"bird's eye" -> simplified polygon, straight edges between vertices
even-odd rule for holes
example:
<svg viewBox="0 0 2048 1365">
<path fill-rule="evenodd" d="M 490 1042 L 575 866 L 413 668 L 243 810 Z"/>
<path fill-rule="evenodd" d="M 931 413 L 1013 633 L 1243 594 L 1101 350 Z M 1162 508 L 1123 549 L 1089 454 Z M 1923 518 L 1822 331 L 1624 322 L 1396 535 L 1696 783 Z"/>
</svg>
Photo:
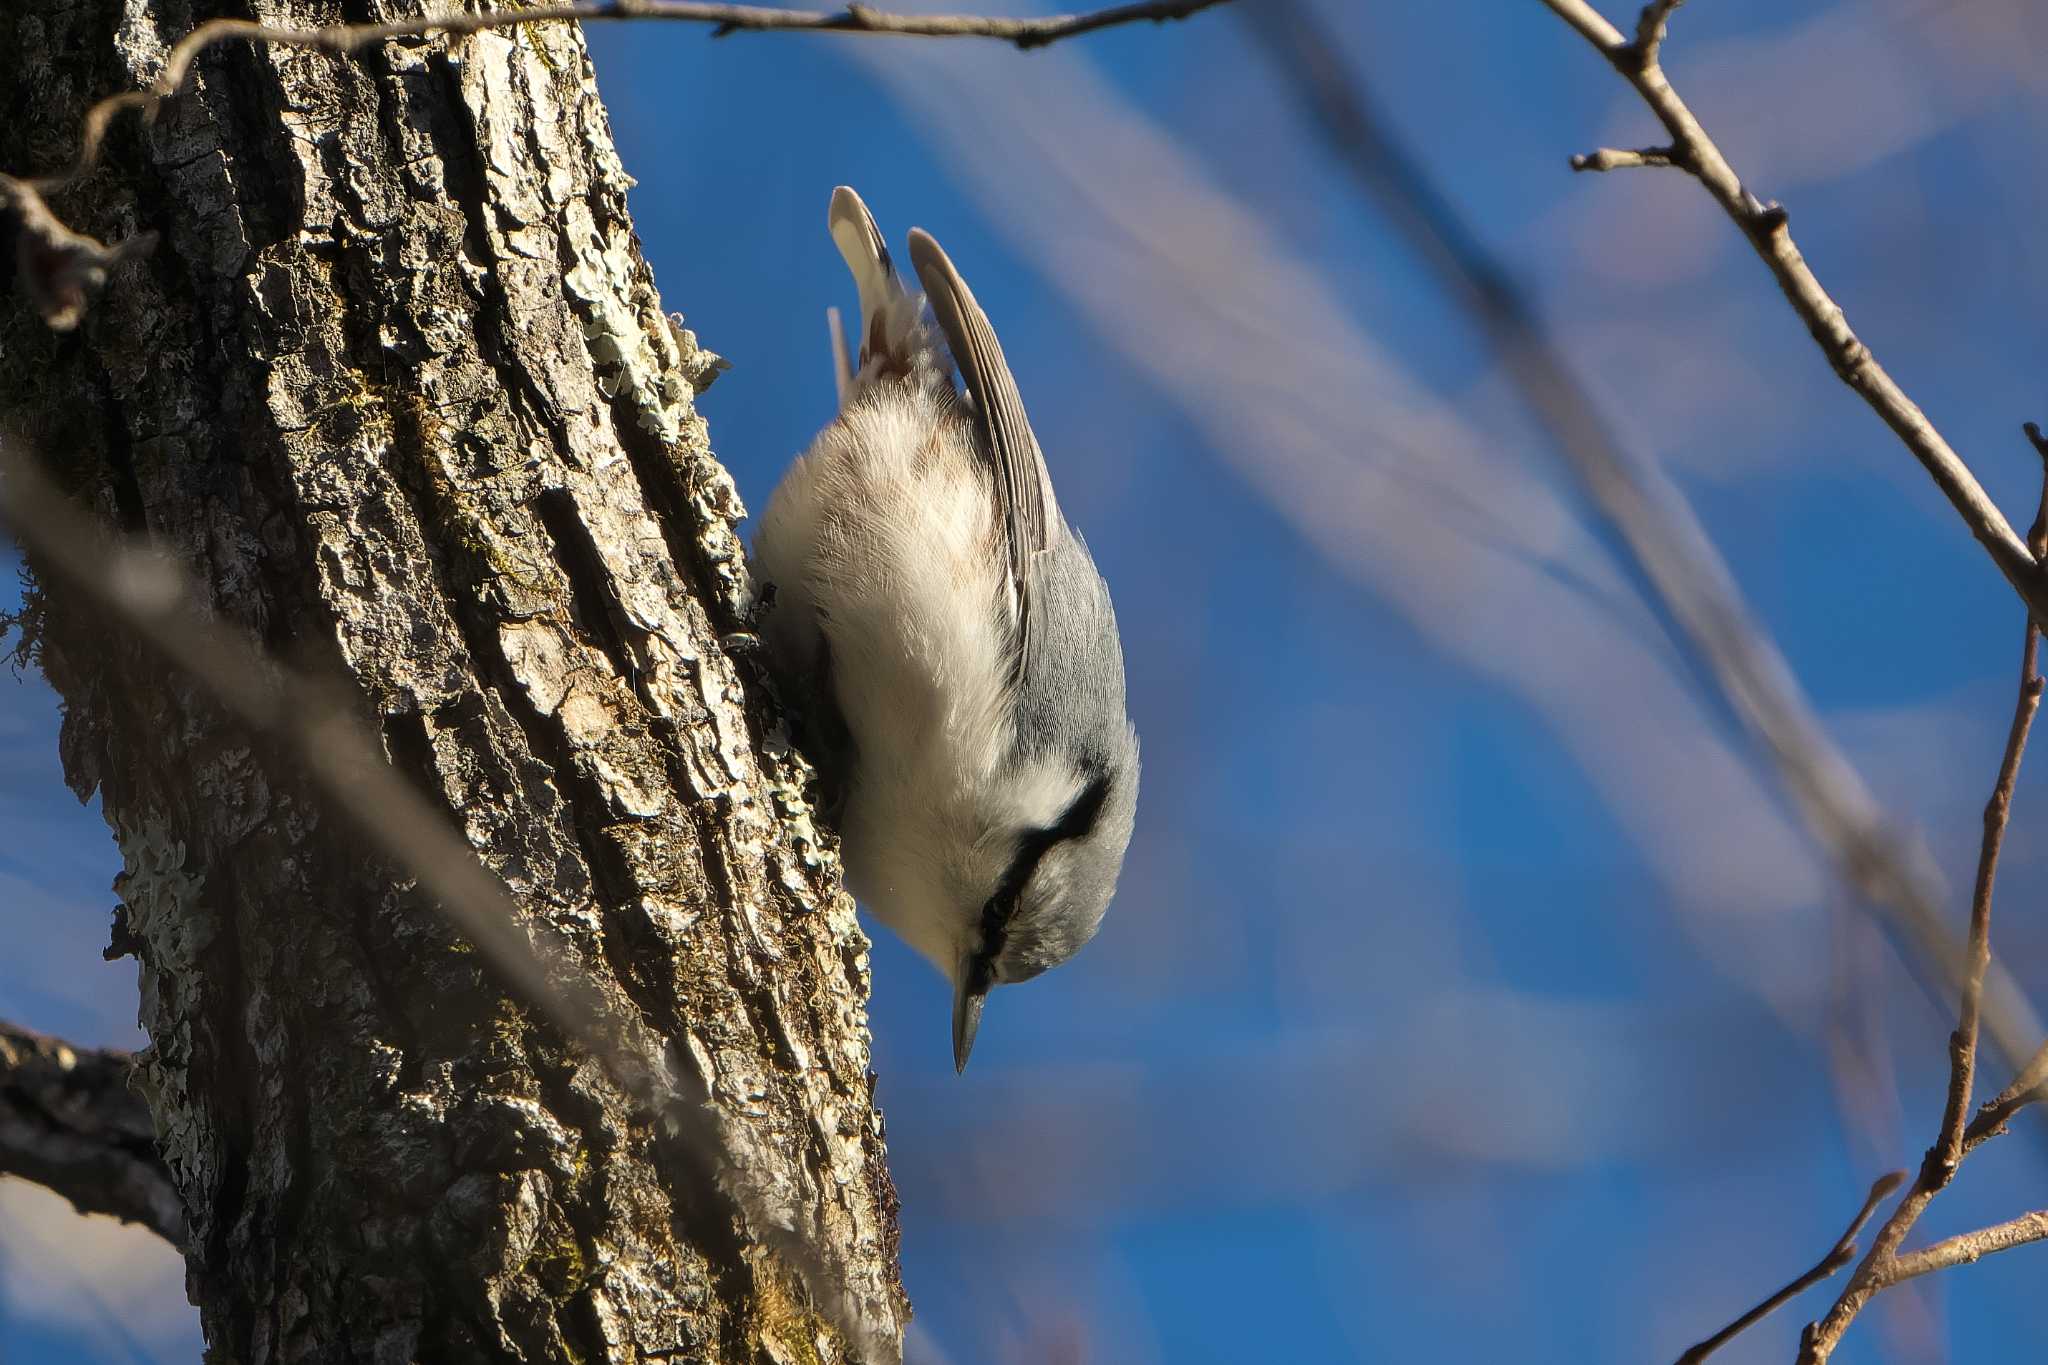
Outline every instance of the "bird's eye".
<svg viewBox="0 0 2048 1365">
<path fill-rule="evenodd" d="M 966 990 L 986 992 L 997 980 L 996 966 L 1006 945 L 1008 925 L 1015 908 L 1014 900 L 1004 902 L 1000 896 L 992 896 L 984 905 L 981 917 L 979 943 L 967 965 Z"/>
</svg>

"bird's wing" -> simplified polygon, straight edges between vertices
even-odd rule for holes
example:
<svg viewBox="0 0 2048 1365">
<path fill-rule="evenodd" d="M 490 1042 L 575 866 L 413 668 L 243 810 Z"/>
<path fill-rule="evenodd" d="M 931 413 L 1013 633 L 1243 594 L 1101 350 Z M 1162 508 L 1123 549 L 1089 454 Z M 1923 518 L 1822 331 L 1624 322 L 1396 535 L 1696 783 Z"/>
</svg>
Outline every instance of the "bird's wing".
<svg viewBox="0 0 2048 1365">
<path fill-rule="evenodd" d="M 971 398 L 980 454 L 988 461 L 999 522 L 1005 538 L 1018 627 L 1018 664 L 1021 669 L 1028 656 L 1032 603 L 1029 589 L 1034 557 L 1050 547 L 1063 528 L 1043 457 L 1025 412 L 1022 399 L 988 318 L 942 248 L 920 228 L 910 233 L 910 257 Z"/>
</svg>

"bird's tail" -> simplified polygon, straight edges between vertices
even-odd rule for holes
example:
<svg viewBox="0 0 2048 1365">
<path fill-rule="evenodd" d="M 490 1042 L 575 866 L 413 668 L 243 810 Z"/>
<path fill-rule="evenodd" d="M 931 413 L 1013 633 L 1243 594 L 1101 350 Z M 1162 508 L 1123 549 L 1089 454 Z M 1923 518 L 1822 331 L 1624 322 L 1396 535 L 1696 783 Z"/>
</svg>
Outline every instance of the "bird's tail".
<svg viewBox="0 0 2048 1365">
<path fill-rule="evenodd" d="M 842 185 L 833 191 L 828 217 L 828 228 L 857 286 L 861 310 L 857 368 L 848 392 L 856 395 L 877 378 L 887 375 L 908 377 L 929 368 L 934 340 L 922 319 L 922 299 L 908 291 L 896 271 L 886 243 L 865 203 L 853 189 Z"/>
</svg>

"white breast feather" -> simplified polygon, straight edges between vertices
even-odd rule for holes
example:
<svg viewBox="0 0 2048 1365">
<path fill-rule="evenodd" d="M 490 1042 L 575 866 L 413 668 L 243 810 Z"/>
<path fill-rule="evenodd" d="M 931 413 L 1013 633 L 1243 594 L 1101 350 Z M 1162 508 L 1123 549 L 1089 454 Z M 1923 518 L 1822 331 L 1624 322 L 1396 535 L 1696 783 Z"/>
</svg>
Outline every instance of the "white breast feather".
<svg viewBox="0 0 2048 1365">
<path fill-rule="evenodd" d="M 1013 741 L 1004 706 L 1009 664 L 993 622 L 1011 605 L 984 463 L 964 450 L 940 451 L 936 442 L 971 440 L 970 429 L 944 410 L 945 398 L 905 385 L 878 392 L 825 429 L 776 490 L 764 517 L 756 554 L 779 594 L 769 630 L 808 632 L 820 622 L 831 647 L 840 706 L 860 753 L 859 776 L 842 817 L 848 885 L 863 902 L 950 977 L 979 900 L 991 891 L 1011 853 L 1013 832 L 1025 823 L 1050 823 L 1079 787 L 1065 764 L 1050 763 L 996 780 Z"/>
</svg>

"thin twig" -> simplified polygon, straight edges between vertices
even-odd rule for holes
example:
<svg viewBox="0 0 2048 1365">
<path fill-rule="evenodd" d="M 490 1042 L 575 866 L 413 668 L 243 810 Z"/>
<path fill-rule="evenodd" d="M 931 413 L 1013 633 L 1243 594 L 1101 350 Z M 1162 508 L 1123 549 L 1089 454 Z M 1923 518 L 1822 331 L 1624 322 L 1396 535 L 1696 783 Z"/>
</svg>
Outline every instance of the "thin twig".
<svg viewBox="0 0 2048 1365">
<path fill-rule="evenodd" d="M 1629 40 L 1582 0 L 1545 0 L 1551 9 L 1588 39 L 1635 89 L 1670 133 L 1672 160 L 1698 180 L 1747 237 L 1838 374 L 1885 421 L 1921 462 L 2028 608 L 2021 691 L 1998 786 L 1987 811 L 1967 958 L 1960 963 L 1962 1004 L 1951 1048 L 1951 1080 L 1939 1135 L 1916 1180 L 1873 1238 L 1871 1248 L 1826 1316 L 1802 1334 L 1800 1365 L 1817 1365 L 1827 1360 L 1856 1315 L 1875 1293 L 1906 1235 L 1934 1196 L 1945 1186 L 1970 1143 L 1966 1114 L 1973 1081 L 1986 975 L 1990 968 L 1988 929 L 1991 890 L 2015 772 L 2041 691 L 2036 661 L 2039 624 L 2048 620 L 2048 580 L 2041 563 L 2039 537 L 2048 519 L 2048 486 L 2032 544 L 2022 542 L 1959 456 L 1862 343 L 1807 265 L 1790 236 L 1786 210 L 1749 192 L 1667 79 L 1658 60 L 1673 0 L 1658 0 L 1644 10 L 1635 39 Z M 1994 1036 L 2009 1062 L 2034 1044 L 1994 1019 Z M 1595 156 L 1573 162 L 1588 170 Z M 2037 1024 L 2025 1030 L 2033 1039 L 2041 1036 Z"/>
<path fill-rule="evenodd" d="M 1752 195 L 1666 77 L 1659 61 L 1665 23 L 1676 3 L 1661 0 L 1644 10 L 1636 38 L 1628 39 L 1584 0 L 1544 0 L 1548 7 L 1589 41 L 1634 88 L 1668 131 L 1675 161 L 1696 178 L 1735 223 L 1772 272 L 1787 299 L 1842 380 L 1878 414 L 1922 464 L 2038 622 L 2048 620 L 2048 578 L 1990 496 L 1922 410 L 1901 389 L 1848 324 L 1840 306 L 1827 294 L 1792 240 L 1785 209 Z"/>
<path fill-rule="evenodd" d="M 1837 1242 L 1817 1264 L 1710 1337 L 1692 1346 L 1679 1357 L 1675 1365 L 1696 1365 L 1731 1340 L 1810 1287 L 1827 1279 L 1853 1260 L 1857 1252 L 1855 1239 L 1881 1201 L 1906 1180 L 1904 1171 L 1894 1171 L 1878 1179 L 1871 1187 L 1864 1202 Z"/>
<path fill-rule="evenodd" d="M 1965 1132 L 1964 1148 L 1966 1153 L 2004 1130 L 2005 1125 L 2019 1109 L 2048 1098 L 2048 1043 L 2023 1067 L 2010 1085 L 1982 1108 Z"/>
<path fill-rule="evenodd" d="M 1970 971 L 1957 1030 L 1951 1040 L 1951 1080 L 1942 1122 L 1941 1136 L 1928 1158 L 1935 1168 L 1923 1178 L 1945 1187 L 1964 1155 L 1968 1112 L 1974 1086 L 1982 989 L 1990 961 L 1990 917 L 1997 870 L 2017 779 L 2032 724 L 2041 702 L 2044 683 L 2037 664 L 2041 630 L 2031 615 L 2025 623 L 2018 695 L 1996 782 L 1982 815 L 1983 830 L 1973 892 L 1968 950 Z M 2048 448 L 2033 423 L 2024 428 L 2044 461 L 2042 496 L 2026 544 L 2037 560 L 2048 555 Z"/>
<path fill-rule="evenodd" d="M 2043 680 L 2038 668 L 2040 626 L 2030 614 L 2025 622 L 2017 701 L 1993 791 L 1986 805 L 1971 911 L 1968 967 L 1958 1025 L 1950 1040 L 1950 1079 L 1937 1138 L 1925 1156 L 1915 1182 L 1874 1236 L 1871 1248 L 1825 1316 L 1802 1335 L 1800 1365 L 1817 1365 L 1826 1361 L 1862 1308 L 1889 1283 L 1903 1241 L 1936 1195 L 1949 1184 L 1969 1147 L 1967 1118 L 1973 1089 L 1979 1038 L 1980 1003 L 1990 960 L 1990 919 L 1998 864 L 2016 783 L 2031 727 L 2042 698 Z M 2048 553 L 2048 445 L 2031 422 L 2025 429 L 2043 463 L 2042 491 L 2026 548 L 2037 560 Z"/>
<path fill-rule="evenodd" d="M 2018 1069 L 2011 1083 L 1980 1109 L 1962 1135 L 1962 1149 L 1966 1155 L 1988 1138 L 1997 1138 L 2011 1117 L 2029 1105 L 2048 1099 L 2048 1043 Z M 2042 514 L 2037 515 L 2027 544 L 2040 555 L 2048 555 L 2048 527 L 2048 499 L 2044 499 Z M 2048 438 L 2033 421 L 2020 427 L 2042 461 L 2042 469 L 2048 469 Z"/>
<path fill-rule="evenodd" d="M 1948 1238 L 1891 1260 L 1878 1278 L 1877 1287 L 1883 1289 L 1934 1271 L 1975 1262 L 1987 1255 L 2048 1239 L 2048 1210 L 2036 1210 L 2000 1224 Z"/>
<path fill-rule="evenodd" d="M 837 12 L 797 10 L 751 4 L 699 3 L 695 0 L 592 0 L 477 13 L 455 13 L 393 22 L 305 29 L 272 28 L 246 20 L 222 19 L 203 23 L 172 47 L 162 72 L 147 90 L 124 92 L 101 100 L 87 112 L 79 156 L 70 170 L 35 184 L 47 194 L 74 182 L 96 166 L 107 129 L 117 115 L 133 109 L 148 112 L 181 87 L 198 55 L 214 45 L 240 40 L 348 54 L 379 42 L 433 34 L 456 36 L 545 22 L 656 19 L 712 24 L 714 38 L 742 31 L 820 32 L 896 36 L 994 38 L 1026 50 L 1111 27 L 1146 21 L 1161 23 L 1185 18 L 1231 0 L 1149 0 L 1085 13 L 1031 18 L 955 15 L 902 15 L 852 3 Z"/>
<path fill-rule="evenodd" d="M 1640 149 L 1600 148 L 1589 154 L 1573 155 L 1570 164 L 1575 171 L 1594 172 L 1606 172 L 1619 169 L 1643 167 L 1679 167 L 1683 164 L 1671 147 L 1649 147 Z"/>
<path fill-rule="evenodd" d="M 1826 1362 L 1857 1313 L 1882 1288 L 1904 1238 L 1934 1196 L 1946 1185 L 1979 1128 L 1987 1137 L 2005 1117 L 1966 1125 L 1989 956 L 1990 898 L 2016 771 L 2042 688 L 2036 665 L 2040 624 L 2048 618 L 2048 579 L 2041 564 L 2042 534 L 2048 527 L 2048 482 L 2030 543 L 2023 543 L 1954 450 L 1849 327 L 1841 309 L 1823 289 L 1791 239 L 1786 211 L 1749 192 L 1665 76 L 1658 58 L 1674 0 L 1657 0 L 1643 11 L 1634 40 L 1627 39 L 1583 0 L 1545 0 L 1551 9 L 1589 40 L 1638 93 L 1670 134 L 1672 161 L 1697 178 L 1749 240 L 1838 374 L 1890 426 L 1933 478 L 2028 608 L 2020 696 L 1997 786 L 1986 813 L 1967 957 L 1963 964 L 1960 1022 L 1951 1043 L 1951 1079 L 1940 1131 L 1914 1184 L 1873 1238 L 1871 1248 L 1828 1313 L 1801 1336 L 1800 1365 Z M 1998 1103 L 2024 1104 L 2022 1085 L 2036 1068 L 2031 1062 Z M 2025 1044 L 2003 1027 L 1996 1030 L 2002 1053 L 2011 1061 Z M 1573 161 L 1577 169 L 1596 169 L 1599 153 Z"/>
<path fill-rule="evenodd" d="M 653 0 L 647 5 L 654 17 L 703 18 L 718 24 L 714 37 L 738 31 L 821 31 L 904 36 L 993 38 L 1009 42 L 1023 51 L 1111 27 L 1140 22 L 1162 23 L 1181 19 L 1231 0 L 1151 0 L 1145 3 L 1128 3 L 1090 12 L 1033 18 L 1007 18 L 978 16 L 905 15 L 879 11 L 866 4 L 850 4 L 838 13 L 815 13 L 744 4 L 679 4 L 669 0 Z M 685 13 L 686 9 L 727 12 L 731 17 L 722 19 Z"/>
<path fill-rule="evenodd" d="M 1587 386 L 1548 334 L 1532 303 L 1438 188 L 1425 165 L 1404 149 L 1336 56 L 1341 49 L 1321 28 L 1310 7 L 1291 0 L 1270 0 L 1238 12 L 1275 55 L 1286 84 L 1350 170 L 1484 331 L 1559 456 L 1574 470 L 1616 528 L 1687 648 L 1772 762 L 1812 837 L 1831 855 L 1840 876 L 1868 902 L 1882 909 L 1908 948 L 1908 962 L 1930 968 L 1946 1001 L 1959 1000 L 1967 973 L 1964 946 L 1943 919 L 1944 890 L 1911 839 L 1893 828 L 1867 784 L 1818 722 L 1781 651 L 1751 615 L 1732 574 L 1679 489 L 1655 466 L 1626 449 Z M 2005 1060 L 2015 1066 L 2043 1037 L 2043 1027 L 2007 975 L 1997 971 L 1986 1026 Z M 1660 31 L 1667 4 L 1653 7 L 1645 41 Z"/>
<path fill-rule="evenodd" d="M 1637 60 L 1645 66 L 1656 64 L 1665 35 L 1669 16 L 1682 4 L 1684 0 L 1652 0 L 1639 13 L 1634 47 Z"/>
</svg>

